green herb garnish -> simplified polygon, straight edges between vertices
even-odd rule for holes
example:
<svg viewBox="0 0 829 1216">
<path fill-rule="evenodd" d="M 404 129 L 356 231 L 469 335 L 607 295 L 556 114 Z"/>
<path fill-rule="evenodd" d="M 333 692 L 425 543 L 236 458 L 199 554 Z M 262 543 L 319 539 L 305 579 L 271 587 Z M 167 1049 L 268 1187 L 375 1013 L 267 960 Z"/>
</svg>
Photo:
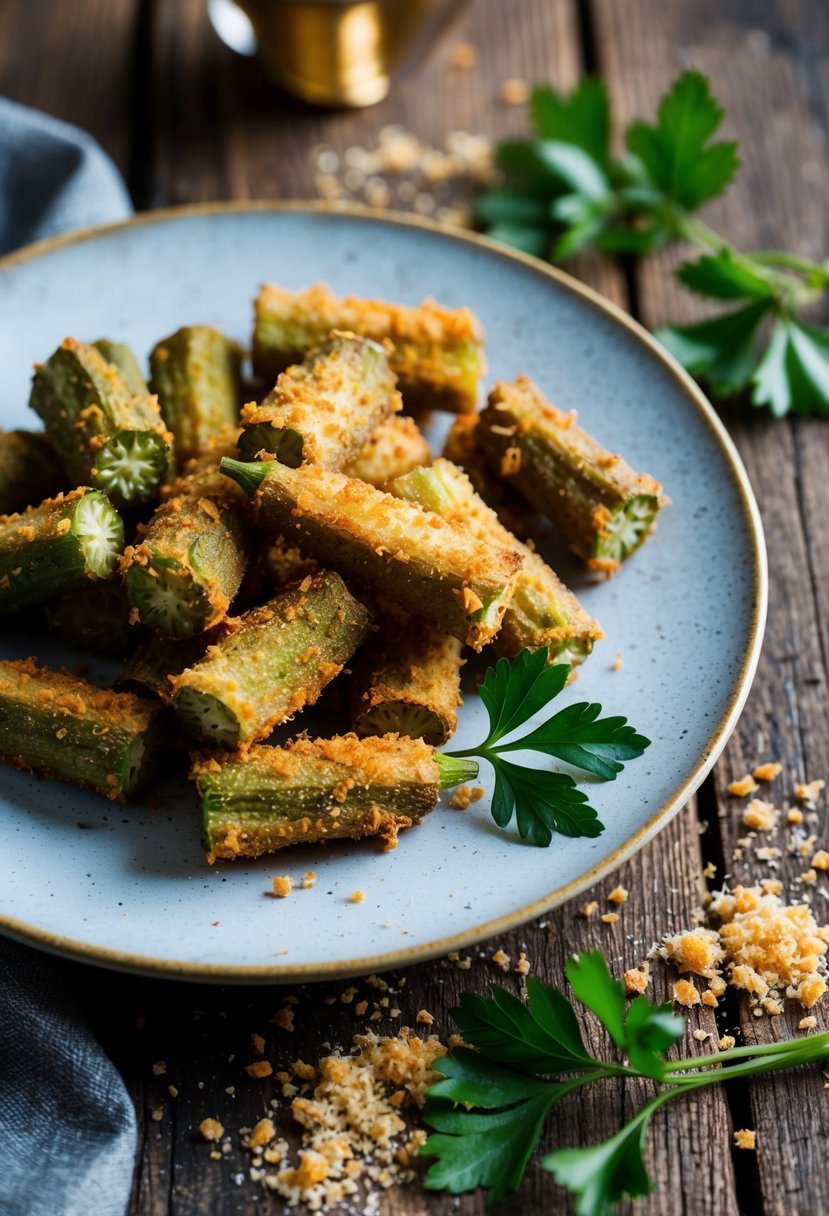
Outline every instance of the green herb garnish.
<svg viewBox="0 0 829 1216">
<path fill-rule="evenodd" d="M 562 691 L 572 670 L 566 663 L 549 666 L 546 646 L 534 651 L 523 649 L 512 661 L 502 658 L 495 667 L 488 669 L 479 690 L 490 719 L 490 733 L 477 747 L 445 753 L 453 757 L 480 757 L 490 762 L 496 775 L 491 811 L 496 824 L 505 829 L 514 817 L 520 837 L 548 847 L 554 831 L 567 836 L 598 836 L 605 828 L 572 776 L 544 768 L 529 767 L 505 758 L 510 752 L 533 752 L 554 757 L 601 780 L 614 780 L 626 761 L 640 757 L 651 741 L 635 732 L 624 717 L 600 718 L 601 705 L 581 701 L 564 708 L 523 737 L 507 742 L 501 741 L 533 717 Z"/>
<path fill-rule="evenodd" d="M 585 1048 L 573 1007 L 564 994 L 532 977 L 527 981 L 527 1002 L 495 986 L 489 999 L 466 992 L 453 1015 L 466 1041 L 478 1050 L 459 1048 L 433 1066 L 443 1077 L 429 1088 L 424 1120 L 434 1130 L 420 1152 L 436 1159 L 426 1175 L 425 1187 L 456 1194 L 484 1187 L 489 1205 L 503 1202 L 518 1186 L 552 1107 L 569 1092 L 598 1080 L 619 1077 L 646 1078 L 660 1085 L 656 1093 L 616 1135 L 594 1147 L 557 1150 L 544 1156 L 541 1165 L 575 1196 L 577 1216 L 608 1216 L 623 1198 L 647 1195 L 652 1188 L 643 1155 L 650 1116 L 664 1103 L 691 1089 L 825 1059 L 829 1054 L 829 1032 L 764 1046 L 743 1047 L 668 1063 L 664 1053 L 684 1034 L 685 1020 L 675 1015 L 670 1004 L 655 1005 L 642 995 L 627 1004 L 622 983 L 612 978 L 602 953 L 594 950 L 569 961 L 565 972 L 575 995 L 600 1021 L 624 1059 L 610 1062 L 592 1057 Z"/>
<path fill-rule="evenodd" d="M 691 71 L 683 73 L 660 102 L 656 123 L 632 122 L 625 132 L 626 155 L 616 159 L 611 153 L 611 115 L 607 91 L 600 81 L 587 79 L 569 96 L 541 86 L 532 92 L 531 111 L 537 139 L 500 143 L 496 155 L 507 184 L 484 191 L 477 201 L 477 214 L 492 237 L 523 250 L 558 262 L 592 245 L 608 254 L 644 255 L 678 238 L 698 247 L 703 256 L 680 266 L 676 274 L 686 287 L 703 297 L 733 304 L 734 308 L 695 325 L 663 327 L 656 335 L 690 372 L 706 379 L 715 392 L 726 397 L 751 385 L 751 402 L 781 416 L 790 411 L 829 416 L 829 330 L 805 324 L 799 317 L 803 308 L 818 299 L 829 286 L 829 259 L 816 262 L 780 251 L 741 253 L 700 220 L 696 212 L 729 185 L 740 165 L 737 142 L 713 140 L 724 118 L 724 110 L 712 95 L 707 77 Z"/>
</svg>

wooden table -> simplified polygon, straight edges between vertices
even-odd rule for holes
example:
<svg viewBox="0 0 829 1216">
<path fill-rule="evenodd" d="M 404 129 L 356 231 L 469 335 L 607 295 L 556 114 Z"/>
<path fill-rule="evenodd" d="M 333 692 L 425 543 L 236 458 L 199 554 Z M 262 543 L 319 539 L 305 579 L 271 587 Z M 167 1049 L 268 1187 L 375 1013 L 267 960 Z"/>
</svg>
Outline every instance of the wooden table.
<svg viewBox="0 0 829 1216">
<path fill-rule="evenodd" d="M 498 87 L 508 76 L 571 87 L 586 68 L 606 77 L 619 119 L 652 115 L 658 95 L 683 67 L 706 71 L 728 111 L 728 132 L 742 139 L 744 166 L 737 185 L 708 211 L 713 224 L 745 248 L 783 247 L 817 258 L 827 253 L 829 8 L 807 0 L 698 0 L 694 4 L 639 0 L 475 0 L 464 20 L 418 75 L 400 84 L 380 107 L 355 114 L 312 111 L 275 92 L 259 68 L 228 53 L 210 30 L 201 0 L 5 0 L 0 7 L 0 92 L 80 124 L 99 138 L 126 175 L 138 209 L 205 200 L 314 196 L 313 145 L 372 146 L 382 125 L 397 122 L 436 144 L 453 128 L 500 137 L 525 130 L 525 111 L 501 103 Z M 736 880 L 757 880 L 757 865 L 731 864 L 740 817 L 724 786 L 761 756 L 781 759 L 792 780 L 829 775 L 826 689 L 829 642 L 829 423 L 774 421 L 746 410 L 725 413 L 758 495 L 770 546 L 771 594 L 768 632 L 754 690 L 726 753 L 695 799 L 649 846 L 591 894 L 601 903 L 617 878 L 633 893 L 615 927 L 579 917 L 580 900 L 553 913 L 546 930 L 532 924 L 497 942 L 513 958 L 524 948 L 536 975 L 561 984 L 565 958 L 580 948 L 600 946 L 618 968 L 639 964 L 647 947 L 664 932 L 687 926 L 705 886 L 702 869 L 708 861 Z M 323 1039 L 345 1044 L 365 1023 L 350 1005 L 321 1003 L 342 984 L 299 990 L 295 1033 L 290 1037 L 268 1023 L 285 993 L 272 989 L 221 989 L 131 978 L 67 964 L 72 983 L 104 1045 L 123 1071 L 140 1115 L 141 1139 L 131 1212 L 145 1216 L 223 1216 L 281 1209 L 247 1178 L 247 1154 L 211 1162 L 194 1129 L 204 1114 L 217 1114 L 230 1129 L 255 1121 L 269 1092 L 243 1073 L 251 1031 L 267 1034 L 274 1059 L 316 1058 Z M 672 1105 L 653 1123 L 648 1156 L 660 1191 L 636 1209 L 654 1214 L 817 1216 L 829 1210 L 829 1101 L 819 1069 L 716 1091 Z M 670 276 L 674 255 L 664 253 L 637 270 L 587 258 L 577 272 L 650 325 L 696 316 L 697 304 Z M 496 978 L 518 989 L 517 976 L 502 977 L 488 961 L 496 943 L 486 943 L 469 972 L 440 961 L 410 969 L 400 1001 L 408 1018 L 424 1006 L 448 1034 L 450 1009 L 461 990 L 483 990 Z M 596 1142 L 618 1128 L 641 1097 L 620 1084 L 564 1103 L 545 1132 L 545 1146 Z M 749 1043 L 795 1034 L 800 1010 L 758 1020 L 730 997 L 717 1012 L 692 1012 L 691 1023 L 715 1035 L 738 1029 Z M 427 1197 L 416 1184 L 383 1197 L 382 1213 L 483 1213 L 482 1197 Z M 570 1211 L 566 1197 L 536 1165 L 510 1208 L 516 1216 Z M 461 39 L 477 45 L 479 65 L 466 73 L 450 67 L 451 47 Z M 744 1126 L 758 1130 L 757 1154 L 733 1151 L 731 1131 Z M 778 874 L 793 891 L 804 862 L 787 854 L 784 839 Z M 657 969 L 654 990 L 664 996 L 670 977 Z M 826 920 L 826 897 L 815 895 L 817 917 Z M 165 1077 L 152 1073 L 158 1059 L 168 1064 Z"/>
</svg>

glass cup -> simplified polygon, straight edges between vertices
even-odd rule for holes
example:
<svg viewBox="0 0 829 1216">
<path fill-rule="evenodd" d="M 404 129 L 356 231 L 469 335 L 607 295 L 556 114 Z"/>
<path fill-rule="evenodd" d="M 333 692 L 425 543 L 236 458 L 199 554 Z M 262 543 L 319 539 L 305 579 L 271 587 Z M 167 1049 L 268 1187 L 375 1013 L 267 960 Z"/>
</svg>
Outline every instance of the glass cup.
<svg viewBox="0 0 829 1216">
<path fill-rule="evenodd" d="M 365 107 L 381 101 L 389 91 L 392 74 L 415 68 L 470 0 L 208 0 L 208 13 L 220 38 L 241 54 L 259 53 L 276 82 L 301 99 L 323 106 Z"/>
</svg>

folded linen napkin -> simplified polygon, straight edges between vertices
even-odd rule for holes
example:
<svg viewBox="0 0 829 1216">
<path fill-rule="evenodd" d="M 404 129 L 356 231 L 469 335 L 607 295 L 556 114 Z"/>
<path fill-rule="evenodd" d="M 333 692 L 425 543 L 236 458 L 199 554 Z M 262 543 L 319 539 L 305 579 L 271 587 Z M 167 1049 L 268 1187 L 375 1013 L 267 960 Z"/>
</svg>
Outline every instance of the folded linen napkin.
<svg viewBox="0 0 829 1216">
<path fill-rule="evenodd" d="M 59 966 L 42 953 L 0 938 L 0 1213 L 4 1216 L 123 1216 L 129 1200 L 136 1142 L 136 1117 L 123 1081 L 90 1032 L 66 988 Z M 132 211 L 128 193 L 113 163 L 86 132 L 0 97 L 0 254 L 40 238 L 79 227 L 125 219 Z"/>
</svg>

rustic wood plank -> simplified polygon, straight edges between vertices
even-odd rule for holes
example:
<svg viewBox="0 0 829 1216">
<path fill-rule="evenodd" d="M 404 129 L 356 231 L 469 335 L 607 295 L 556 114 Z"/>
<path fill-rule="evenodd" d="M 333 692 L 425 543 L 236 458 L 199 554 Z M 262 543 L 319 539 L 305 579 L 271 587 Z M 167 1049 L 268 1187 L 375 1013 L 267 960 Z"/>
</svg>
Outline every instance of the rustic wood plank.
<svg viewBox="0 0 829 1216">
<path fill-rule="evenodd" d="M 744 165 L 739 181 L 708 213 L 711 224 L 745 248 L 784 248 L 817 258 L 826 255 L 827 227 L 824 203 L 829 177 L 826 159 L 827 99 L 820 67 L 829 39 L 827 11 L 794 0 L 757 6 L 740 0 L 666 7 L 653 0 L 637 0 L 623 8 L 601 0 L 596 5 L 600 61 L 623 117 L 652 113 L 658 95 L 683 66 L 707 71 L 729 115 L 727 131 L 742 138 Z M 744 836 L 741 800 L 728 797 L 724 786 L 765 758 L 780 759 L 786 774 L 769 791 L 779 805 L 788 806 L 795 781 L 825 775 L 829 766 L 829 740 L 826 733 L 827 617 L 829 574 L 825 504 L 827 457 L 825 424 L 819 422 L 775 423 L 734 409 L 725 414 L 758 495 L 769 544 L 770 586 L 769 626 L 755 687 L 738 728 L 715 775 L 723 856 L 732 883 L 779 877 L 795 901 L 811 894 L 798 879 L 808 859 L 789 852 L 798 839 L 791 829 L 762 834 L 734 861 L 738 838 Z M 812 1068 L 805 1073 L 761 1082 L 749 1089 L 750 1112 L 760 1145 L 756 1163 L 760 1202 L 767 1213 L 812 1213 L 829 1207 L 829 1181 L 820 1147 L 829 1128 L 821 1071 Z M 651 260 L 642 270 L 640 284 L 643 314 L 648 324 L 699 317 L 705 309 L 669 275 L 677 255 L 665 254 Z M 781 1018 L 756 1020 L 741 1006 L 742 1030 L 748 1041 L 764 1041 L 794 1034 L 803 1011 L 794 1006 Z M 782 855 L 773 871 L 754 857 L 755 848 L 765 843 L 781 848 Z M 826 921 L 826 893 L 819 888 L 812 899 L 818 921 Z M 824 812 L 819 818 L 820 845 L 826 845 Z M 819 1006 L 814 1012 L 825 1028 L 828 1014 Z"/>
<path fill-rule="evenodd" d="M 131 136 L 132 47 L 138 0 L 75 0 L 70 4 L 55 4 L 49 0 L 7 0 L 0 8 L 0 93 L 91 131 L 124 172 L 128 172 Z"/>
</svg>

